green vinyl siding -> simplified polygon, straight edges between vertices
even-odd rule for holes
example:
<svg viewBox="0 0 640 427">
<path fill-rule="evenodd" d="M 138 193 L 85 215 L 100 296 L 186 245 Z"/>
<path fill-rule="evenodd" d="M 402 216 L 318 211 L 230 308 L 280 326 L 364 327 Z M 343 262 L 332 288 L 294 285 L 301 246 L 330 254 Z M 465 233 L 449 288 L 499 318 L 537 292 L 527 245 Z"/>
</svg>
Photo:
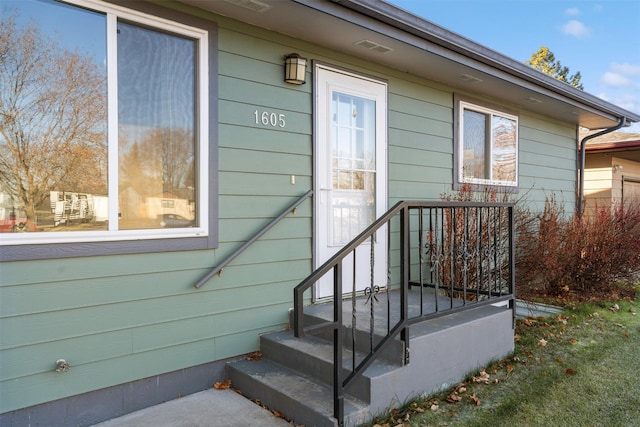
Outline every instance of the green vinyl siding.
<svg viewBox="0 0 640 427">
<path fill-rule="evenodd" d="M 8 262 L 0 265 L 0 413 L 255 351 L 262 332 L 286 328 L 293 288 L 312 271 L 313 199 L 304 202 L 216 276 L 198 290 L 192 285 L 300 196 L 313 188 L 312 75 L 308 70 L 306 85 L 294 86 L 283 83 L 282 56 L 295 51 L 308 59 L 323 61 L 388 81 L 388 181 L 389 207 L 399 200 L 418 199 L 438 200 L 442 194 L 452 193 L 453 141 L 453 93 L 450 88 L 333 51 L 213 15 L 218 25 L 218 81 L 218 135 L 219 245 L 218 249 Z M 575 128 L 549 119 L 520 112 L 520 195 L 537 204 L 553 192 L 561 193 L 570 207 L 575 201 Z M 255 124 L 255 111 L 282 114 L 287 118 L 285 127 Z M 65 358 L 72 366 L 70 373 L 53 373 L 56 359 Z"/>
</svg>

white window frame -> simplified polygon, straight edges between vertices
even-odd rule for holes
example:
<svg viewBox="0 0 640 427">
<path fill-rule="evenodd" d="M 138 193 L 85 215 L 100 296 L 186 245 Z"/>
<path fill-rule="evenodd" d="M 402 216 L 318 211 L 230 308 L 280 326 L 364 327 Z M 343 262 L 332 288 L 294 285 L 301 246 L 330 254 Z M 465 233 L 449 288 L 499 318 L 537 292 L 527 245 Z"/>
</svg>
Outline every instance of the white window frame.
<svg viewBox="0 0 640 427">
<path fill-rule="evenodd" d="M 455 151 L 454 156 L 455 160 L 454 165 L 454 188 L 459 189 L 466 185 L 471 184 L 474 190 L 481 189 L 487 187 L 493 187 L 502 188 L 508 190 L 517 190 L 519 183 L 519 119 L 518 115 L 495 106 L 491 106 L 480 101 L 465 99 L 456 95 L 455 100 L 455 117 L 454 124 L 455 130 L 454 141 Z M 463 168 L 464 162 L 464 111 L 471 111 L 490 116 L 491 118 L 490 128 L 488 133 L 492 141 L 485 140 L 485 144 L 486 156 L 489 160 L 489 165 L 490 177 L 487 179 L 465 177 Z M 493 179 L 493 167 L 492 163 L 494 146 L 493 135 L 491 128 L 495 116 L 501 117 L 515 121 L 516 125 L 515 172 L 515 181 L 510 181 Z"/>
<path fill-rule="evenodd" d="M 208 84 L 208 31 L 97 0 L 65 0 L 66 3 L 104 13 L 106 17 L 107 45 L 107 120 L 108 146 L 108 172 L 109 228 L 105 231 L 64 231 L 52 233 L 43 232 L 3 234 L 0 245 L 24 244 L 44 244 L 155 239 L 203 236 L 208 236 L 209 181 L 207 171 L 209 131 Z M 136 25 L 141 25 L 194 39 L 197 43 L 196 95 L 197 111 L 196 154 L 198 158 L 197 217 L 199 219 L 197 227 L 118 230 L 118 110 L 117 39 L 117 19 L 123 19 Z"/>
<path fill-rule="evenodd" d="M 216 106 L 218 91 L 215 81 L 218 72 L 217 47 L 217 24 L 212 21 L 170 9 L 154 3 L 125 0 L 57 0 L 62 2 L 103 13 L 107 15 L 107 30 L 114 39 L 117 19 L 122 18 L 134 24 L 138 24 L 193 38 L 198 41 L 198 53 L 196 91 L 198 112 L 196 119 L 198 125 L 196 151 L 198 161 L 197 216 L 200 226 L 185 228 L 162 228 L 146 230 L 112 230 L 112 224 L 117 216 L 117 165 L 113 160 L 117 153 L 117 121 L 108 121 L 109 198 L 116 201 L 110 204 L 110 229 L 106 231 L 86 232 L 24 233 L 1 233 L 0 238 L 0 261 L 30 260 L 157 252 L 212 249 L 218 247 L 218 144 L 217 140 L 218 112 Z M 107 45 L 108 62 L 107 67 L 108 79 L 107 114 L 111 117 L 118 112 L 113 109 L 117 104 L 117 75 L 112 72 L 118 67 L 115 61 L 116 47 L 112 39 Z"/>
</svg>

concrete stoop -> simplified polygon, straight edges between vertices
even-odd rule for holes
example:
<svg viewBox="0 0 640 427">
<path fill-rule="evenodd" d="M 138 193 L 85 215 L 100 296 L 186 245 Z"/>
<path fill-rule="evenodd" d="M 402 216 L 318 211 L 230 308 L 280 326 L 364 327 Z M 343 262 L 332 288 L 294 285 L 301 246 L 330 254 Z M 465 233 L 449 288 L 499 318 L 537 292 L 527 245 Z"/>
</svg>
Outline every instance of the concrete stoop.
<svg viewBox="0 0 640 427">
<path fill-rule="evenodd" d="M 401 360 L 402 352 L 401 346 L 396 346 L 397 357 L 377 359 L 350 388 L 345 396 L 345 426 L 356 426 L 366 422 L 394 407 L 398 407 L 412 399 L 456 384 L 468 374 L 492 361 L 504 357 L 513 351 L 513 312 L 505 307 L 485 306 L 413 325 L 410 330 L 410 363 L 402 366 L 392 360 Z M 230 363 L 227 368 L 233 386 L 249 398 L 258 400 L 271 409 L 276 410 L 295 423 L 307 427 L 338 426 L 333 414 L 333 354 L 332 343 L 320 337 L 295 338 L 290 330 L 261 335 L 260 347 L 263 357 L 259 360 L 241 360 Z M 344 365 L 350 368 L 354 354 L 343 349 Z M 355 358 L 360 361 L 364 355 L 357 352 Z"/>
</svg>

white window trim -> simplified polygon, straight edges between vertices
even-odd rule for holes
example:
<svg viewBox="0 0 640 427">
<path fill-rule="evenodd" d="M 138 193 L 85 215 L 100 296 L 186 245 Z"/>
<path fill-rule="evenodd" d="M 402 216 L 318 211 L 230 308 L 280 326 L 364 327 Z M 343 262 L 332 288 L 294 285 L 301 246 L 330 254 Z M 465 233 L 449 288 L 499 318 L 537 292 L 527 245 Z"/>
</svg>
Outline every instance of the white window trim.
<svg viewBox="0 0 640 427">
<path fill-rule="evenodd" d="M 109 165 L 108 169 L 109 229 L 105 231 L 82 232 L 78 231 L 61 232 L 3 233 L 0 246 L 95 242 L 135 241 L 153 239 L 204 237 L 209 235 L 209 154 L 209 55 L 208 32 L 202 29 L 98 0 L 65 0 L 66 3 L 105 13 L 107 20 L 107 104 L 108 157 Z M 117 50 L 116 39 L 118 18 L 123 18 L 135 24 L 140 24 L 195 39 L 198 43 L 198 55 L 196 91 L 198 110 L 197 122 L 198 126 L 196 153 L 198 157 L 198 173 L 199 185 L 197 190 L 199 226 L 186 228 L 168 228 L 125 230 L 117 230 L 118 206 L 118 149 L 117 96 Z"/>
<path fill-rule="evenodd" d="M 502 187 L 517 188 L 519 184 L 519 117 L 501 110 L 487 107 L 463 100 L 458 100 L 457 116 L 458 136 L 455 142 L 457 153 L 457 163 L 455 172 L 458 184 L 470 184 L 482 186 L 497 186 Z M 494 116 L 498 116 L 516 121 L 515 181 L 495 180 L 491 177 L 488 179 L 472 178 L 465 178 L 463 169 L 464 153 L 464 111 L 467 110 L 489 115 L 492 119 L 492 125 Z M 494 140 L 492 139 L 489 144 L 485 141 L 485 146 L 488 151 L 488 158 L 493 159 Z M 491 176 L 493 174 L 493 168 L 491 164 L 489 168 Z M 492 138 L 493 134 L 490 128 L 489 133 Z"/>
</svg>

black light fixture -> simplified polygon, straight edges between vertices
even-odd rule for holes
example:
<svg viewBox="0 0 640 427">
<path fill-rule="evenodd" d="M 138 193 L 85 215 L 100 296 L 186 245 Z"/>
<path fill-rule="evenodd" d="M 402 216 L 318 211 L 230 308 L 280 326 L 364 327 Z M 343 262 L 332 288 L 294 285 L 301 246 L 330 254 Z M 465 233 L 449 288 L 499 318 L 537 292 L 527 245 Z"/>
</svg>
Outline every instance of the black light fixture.
<svg viewBox="0 0 640 427">
<path fill-rule="evenodd" d="M 285 76 L 284 80 L 288 83 L 300 85 L 305 83 L 306 73 L 306 69 L 307 59 L 301 57 L 297 53 L 293 53 L 285 56 Z"/>
</svg>

